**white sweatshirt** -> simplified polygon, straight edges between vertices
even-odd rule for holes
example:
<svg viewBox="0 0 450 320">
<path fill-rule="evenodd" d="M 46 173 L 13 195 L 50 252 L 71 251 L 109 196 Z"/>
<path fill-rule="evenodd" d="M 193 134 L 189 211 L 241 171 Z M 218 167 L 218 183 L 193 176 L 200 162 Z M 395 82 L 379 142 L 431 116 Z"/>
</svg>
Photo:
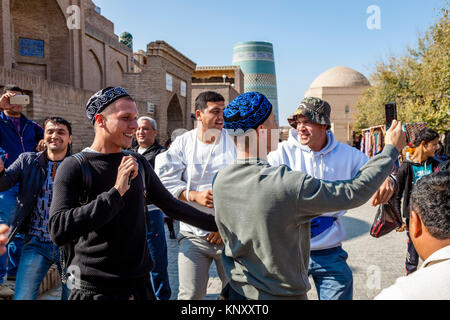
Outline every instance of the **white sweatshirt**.
<svg viewBox="0 0 450 320">
<path fill-rule="evenodd" d="M 329 181 L 347 180 L 352 179 L 365 164 L 369 160 L 367 156 L 355 148 L 343 143 L 338 142 L 331 131 L 327 131 L 328 143 L 321 151 L 317 152 L 312 151 L 308 146 L 304 146 L 300 144 L 297 130 L 291 129 L 289 135 L 288 141 L 281 143 L 276 151 L 272 152 L 268 155 L 268 161 L 272 166 L 287 165 L 293 170 L 297 171 L 301 171 L 315 177 Z M 345 237 L 343 225 L 340 217 L 344 215 L 347 211 L 338 211 L 324 214 L 323 216 L 338 217 L 333 226 L 317 236 L 311 239 L 311 250 L 321 250 L 340 246 Z"/>
<path fill-rule="evenodd" d="M 163 184 L 172 194 L 177 199 L 184 190 L 203 191 L 208 190 L 212 190 L 212 182 L 219 169 L 230 164 L 235 160 L 237 155 L 235 145 L 224 129 L 222 133 L 220 140 L 212 144 L 206 144 L 201 142 L 197 137 L 197 129 L 194 129 L 176 138 L 173 142 L 168 151 L 158 155 L 155 160 L 155 171 Z M 202 237 L 210 233 L 180 221 L 180 231 L 186 231 Z M 204 212 L 214 215 L 214 210 L 200 205 L 193 202 L 189 202 L 190 205 Z"/>
</svg>

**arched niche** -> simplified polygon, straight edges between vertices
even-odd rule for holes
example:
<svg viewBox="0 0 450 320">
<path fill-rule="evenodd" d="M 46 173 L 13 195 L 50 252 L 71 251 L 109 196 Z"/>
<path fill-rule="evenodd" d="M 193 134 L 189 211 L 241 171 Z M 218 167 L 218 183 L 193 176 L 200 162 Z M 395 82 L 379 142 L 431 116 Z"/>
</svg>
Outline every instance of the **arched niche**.
<svg viewBox="0 0 450 320">
<path fill-rule="evenodd" d="M 170 137 L 173 131 L 179 128 L 184 128 L 183 114 L 180 102 L 177 94 L 174 94 L 169 103 L 167 109 L 167 133 L 169 137 Z"/>
<path fill-rule="evenodd" d="M 86 89 L 94 91 L 100 91 L 103 87 L 103 73 L 100 61 L 94 50 L 90 49 L 87 55 L 87 62 L 88 77 L 86 77 L 86 81 L 85 85 Z"/>
</svg>

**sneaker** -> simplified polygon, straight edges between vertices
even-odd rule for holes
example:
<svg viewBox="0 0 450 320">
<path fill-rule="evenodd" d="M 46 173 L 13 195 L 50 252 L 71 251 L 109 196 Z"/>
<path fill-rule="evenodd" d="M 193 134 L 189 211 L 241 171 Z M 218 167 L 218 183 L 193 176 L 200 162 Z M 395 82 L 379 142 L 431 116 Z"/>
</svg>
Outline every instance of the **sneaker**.
<svg viewBox="0 0 450 320">
<path fill-rule="evenodd" d="M 14 296 L 14 291 L 4 284 L 0 284 L 0 300 L 12 300 Z"/>
</svg>

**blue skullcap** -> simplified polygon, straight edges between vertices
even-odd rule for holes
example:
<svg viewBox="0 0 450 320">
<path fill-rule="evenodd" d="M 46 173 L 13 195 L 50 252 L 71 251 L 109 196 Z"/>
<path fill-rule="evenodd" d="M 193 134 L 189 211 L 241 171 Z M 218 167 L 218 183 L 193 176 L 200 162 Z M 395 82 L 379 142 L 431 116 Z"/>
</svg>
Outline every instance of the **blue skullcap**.
<svg viewBox="0 0 450 320">
<path fill-rule="evenodd" d="M 266 121 L 269 117 L 273 109 L 272 105 L 264 95 L 258 92 L 248 92 L 239 96 L 230 103 L 224 110 L 224 127 L 228 132 L 231 135 L 235 136 L 244 134 L 248 130 L 255 129 Z"/>
<path fill-rule="evenodd" d="M 120 87 L 108 87 L 101 90 L 96 93 L 91 97 L 87 103 L 86 108 L 86 114 L 90 121 L 94 124 L 96 115 L 100 113 L 104 110 L 110 105 L 116 101 L 121 98 L 130 96 L 124 88 Z"/>
</svg>

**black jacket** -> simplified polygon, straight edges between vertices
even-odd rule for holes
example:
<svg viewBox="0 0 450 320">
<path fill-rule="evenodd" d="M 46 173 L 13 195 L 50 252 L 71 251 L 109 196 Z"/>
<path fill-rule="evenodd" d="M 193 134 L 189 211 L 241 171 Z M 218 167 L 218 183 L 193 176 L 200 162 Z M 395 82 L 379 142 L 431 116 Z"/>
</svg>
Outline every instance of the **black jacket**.
<svg viewBox="0 0 450 320">
<path fill-rule="evenodd" d="M 156 140 L 155 142 L 151 147 L 147 148 L 145 152 L 142 155 L 145 157 L 152 167 L 153 169 L 155 166 L 155 159 L 157 155 L 165 151 L 166 151 Z M 133 151 L 137 153 L 138 153 L 139 147 L 138 145 Z"/>
<path fill-rule="evenodd" d="M 8 243 L 17 232 L 27 233 L 31 214 L 37 202 L 38 197 L 46 180 L 48 161 L 46 152 L 35 153 L 30 151 L 29 153 L 22 153 L 15 162 L 0 174 L 0 192 L 8 190 L 19 182 L 19 190 L 16 204 L 10 216 L 9 222 L 11 227 L 11 231 Z"/>
<path fill-rule="evenodd" d="M 431 157 L 423 163 L 416 163 L 411 161 L 405 160 L 399 169 L 397 176 L 398 187 L 396 192 L 394 196 L 394 205 L 396 209 L 400 212 L 402 196 L 403 198 L 403 207 L 402 205 L 403 213 L 403 217 L 407 219 L 409 218 L 410 208 L 410 197 L 414 183 L 414 175 L 412 167 L 415 166 L 421 166 L 428 165 L 430 162 L 432 165 L 432 171 L 434 172 L 439 164 L 440 163 Z"/>
</svg>

